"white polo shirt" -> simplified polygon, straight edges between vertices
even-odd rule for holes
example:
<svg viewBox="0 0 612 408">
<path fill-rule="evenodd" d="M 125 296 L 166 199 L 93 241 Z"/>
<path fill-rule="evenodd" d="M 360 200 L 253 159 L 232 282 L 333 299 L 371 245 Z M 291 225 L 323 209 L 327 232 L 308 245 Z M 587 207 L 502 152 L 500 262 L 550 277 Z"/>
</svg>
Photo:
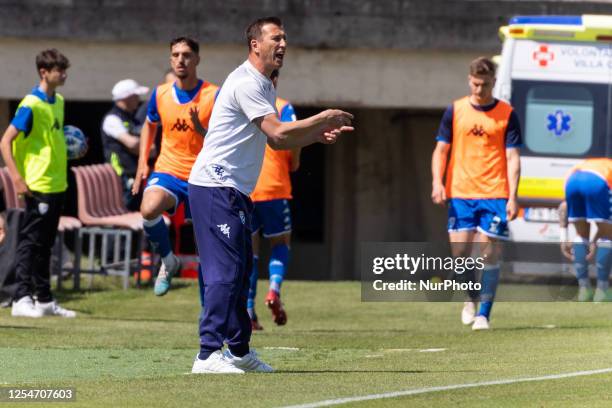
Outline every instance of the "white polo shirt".
<svg viewBox="0 0 612 408">
<path fill-rule="evenodd" d="M 248 196 L 255 187 L 262 166 L 267 138 L 252 121 L 269 114 L 276 114 L 275 106 L 276 92 L 271 81 L 253 67 L 251 63 L 247 60 L 230 74 L 223 84 L 214 105 L 203 147 L 198 156 L 189 177 L 189 184 L 210 187 L 233 187 Z"/>
</svg>

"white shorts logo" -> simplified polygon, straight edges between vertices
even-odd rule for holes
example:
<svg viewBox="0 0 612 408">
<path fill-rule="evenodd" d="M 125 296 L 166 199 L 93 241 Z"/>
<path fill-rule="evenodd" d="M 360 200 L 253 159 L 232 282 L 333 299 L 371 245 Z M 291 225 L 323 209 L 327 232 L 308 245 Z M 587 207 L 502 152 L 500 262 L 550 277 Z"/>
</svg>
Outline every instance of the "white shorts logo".
<svg viewBox="0 0 612 408">
<path fill-rule="evenodd" d="M 490 225 L 489 230 L 490 232 L 495 233 L 498 231 L 499 225 L 501 221 L 501 218 L 498 216 L 494 216 Z"/>
<path fill-rule="evenodd" d="M 226 224 L 219 224 L 221 225 L 217 225 L 217 226 L 220 230 L 222 234 L 226 235 L 229 240 L 230 236 L 230 227 Z"/>
<path fill-rule="evenodd" d="M 159 178 L 155 177 L 156 178 L 151 179 L 148 184 L 151 185 L 153 185 L 159 182 Z"/>
<path fill-rule="evenodd" d="M 49 205 L 46 203 L 42 202 L 38 204 L 38 212 L 43 215 L 46 214 L 49 208 Z"/>
</svg>

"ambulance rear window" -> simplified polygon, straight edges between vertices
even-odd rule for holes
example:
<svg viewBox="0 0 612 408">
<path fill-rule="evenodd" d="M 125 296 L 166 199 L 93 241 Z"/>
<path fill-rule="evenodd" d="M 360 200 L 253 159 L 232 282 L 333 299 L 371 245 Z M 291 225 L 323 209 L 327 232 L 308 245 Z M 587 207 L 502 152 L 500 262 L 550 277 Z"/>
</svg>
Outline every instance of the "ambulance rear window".
<svg viewBox="0 0 612 408">
<path fill-rule="evenodd" d="M 554 156 L 560 157 L 564 156 L 571 157 L 597 154 L 600 150 L 605 151 L 605 138 L 608 130 L 606 110 L 608 94 L 608 87 L 604 84 L 563 83 L 538 81 L 513 81 L 513 89 L 512 104 L 516 107 L 523 129 L 524 146 L 528 152 L 535 155 Z"/>
</svg>

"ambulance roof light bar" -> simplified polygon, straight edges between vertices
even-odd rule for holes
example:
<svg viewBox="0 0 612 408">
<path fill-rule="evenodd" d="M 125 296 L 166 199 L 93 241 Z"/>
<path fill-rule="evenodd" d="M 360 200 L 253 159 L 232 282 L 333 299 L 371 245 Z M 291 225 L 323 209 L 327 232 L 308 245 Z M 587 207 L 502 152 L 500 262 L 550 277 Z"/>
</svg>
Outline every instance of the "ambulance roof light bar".
<svg viewBox="0 0 612 408">
<path fill-rule="evenodd" d="M 550 15 L 532 15 L 530 16 L 516 16 L 511 18 L 509 22 L 510 25 L 523 24 L 540 24 L 544 25 L 548 24 L 561 25 L 582 25 L 583 21 L 582 16 L 572 16 Z"/>
<path fill-rule="evenodd" d="M 586 14 L 581 16 L 539 15 L 521 15 L 512 17 L 507 26 L 500 27 L 499 34 L 502 41 L 508 38 L 554 41 L 565 41 L 588 42 L 604 41 L 610 42 L 612 38 L 612 15 L 590 15 Z"/>
</svg>

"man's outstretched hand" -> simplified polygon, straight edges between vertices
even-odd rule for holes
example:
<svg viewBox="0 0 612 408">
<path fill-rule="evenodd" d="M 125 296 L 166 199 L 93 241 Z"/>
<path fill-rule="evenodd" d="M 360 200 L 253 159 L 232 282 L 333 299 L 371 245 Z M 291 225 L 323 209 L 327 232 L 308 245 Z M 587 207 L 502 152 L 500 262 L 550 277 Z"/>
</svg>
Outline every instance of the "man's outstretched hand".
<svg viewBox="0 0 612 408">
<path fill-rule="evenodd" d="M 351 113 L 336 109 L 329 109 L 320 113 L 323 118 L 323 132 L 320 137 L 320 142 L 324 144 L 332 144 L 336 142 L 338 138 L 342 133 L 354 131 L 354 127 L 352 125 L 352 121 L 354 117 Z"/>
</svg>

